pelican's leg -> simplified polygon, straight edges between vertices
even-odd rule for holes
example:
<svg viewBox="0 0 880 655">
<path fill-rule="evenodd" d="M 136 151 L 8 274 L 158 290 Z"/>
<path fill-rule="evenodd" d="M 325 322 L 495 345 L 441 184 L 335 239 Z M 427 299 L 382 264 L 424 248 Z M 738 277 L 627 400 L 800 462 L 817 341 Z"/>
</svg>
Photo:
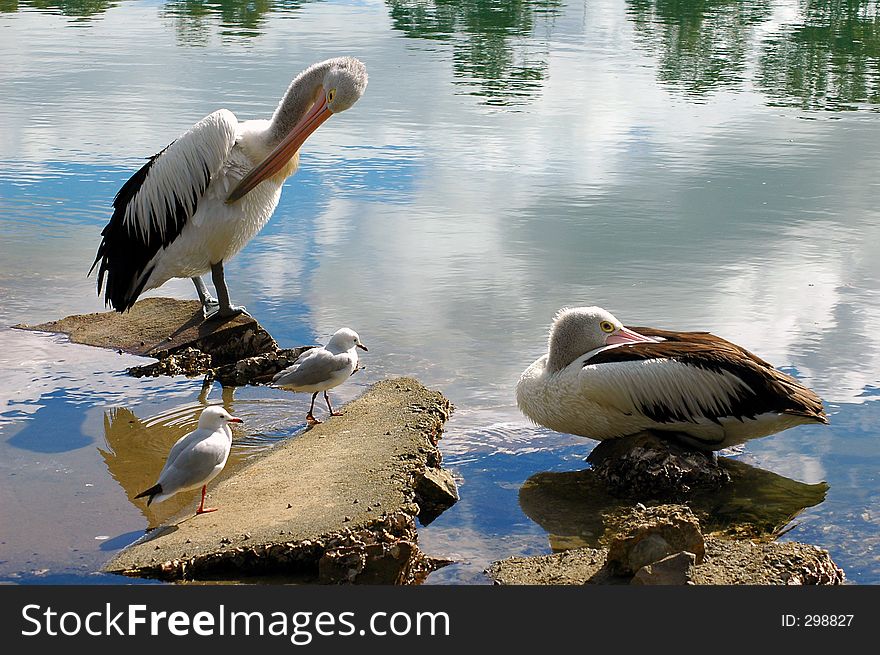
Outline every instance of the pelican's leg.
<svg viewBox="0 0 880 655">
<path fill-rule="evenodd" d="M 321 424 L 321 421 L 315 418 L 313 414 L 315 400 L 319 392 L 317 390 L 312 397 L 310 408 L 306 418 L 308 426 L 309 425 Z"/>
<path fill-rule="evenodd" d="M 202 307 L 203 314 L 205 319 L 208 318 L 218 311 L 219 307 L 219 302 L 211 296 L 204 282 L 200 277 L 196 276 L 196 277 L 191 278 L 196 288 Z"/>
<path fill-rule="evenodd" d="M 219 309 L 216 314 L 212 313 L 211 316 L 226 317 L 232 317 L 243 313 L 247 315 L 246 308 L 242 306 L 235 306 L 230 304 L 229 293 L 225 281 L 223 266 L 223 261 L 211 265 L 212 279 L 219 298 Z"/>
<path fill-rule="evenodd" d="M 326 390 L 324 392 L 324 397 L 329 410 L 331 416 L 340 416 L 343 414 L 340 412 L 334 412 L 330 403 L 329 395 L 328 394 Z"/>
</svg>

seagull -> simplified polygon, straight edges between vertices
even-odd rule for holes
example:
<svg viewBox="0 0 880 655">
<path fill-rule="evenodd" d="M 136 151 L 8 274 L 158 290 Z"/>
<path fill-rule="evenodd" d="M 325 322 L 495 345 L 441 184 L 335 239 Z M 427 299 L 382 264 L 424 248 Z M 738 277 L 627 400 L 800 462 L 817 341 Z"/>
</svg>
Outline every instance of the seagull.
<svg viewBox="0 0 880 655">
<path fill-rule="evenodd" d="M 700 450 L 718 450 L 802 424 L 829 423 L 820 399 L 813 391 L 738 345 L 706 332 L 679 332 L 645 327 L 627 328 L 609 312 L 598 307 L 564 308 L 557 313 L 550 330 L 548 351 L 523 372 L 515 390 L 519 409 L 534 422 L 554 430 L 600 440 L 628 435 L 647 430 L 674 435 Z"/>
<path fill-rule="evenodd" d="M 357 349 L 368 351 L 367 347 L 361 342 L 358 334 L 350 328 L 341 328 L 331 338 L 326 346 L 308 349 L 291 365 L 274 376 L 272 385 L 297 392 L 313 392 L 311 403 L 306 419 L 309 425 L 322 423 L 313 416 L 314 404 L 318 393 L 322 391 L 331 416 L 340 416 L 341 412 L 333 411 L 327 391 L 341 384 L 358 370 L 358 358 Z"/>
<path fill-rule="evenodd" d="M 153 501 L 162 502 L 180 492 L 201 487 L 201 501 L 197 509 L 196 515 L 216 511 L 217 508 L 204 508 L 207 483 L 217 476 L 224 467 L 231 449 L 232 433 L 229 423 L 242 423 L 242 419 L 232 416 L 221 406 L 208 406 L 200 415 L 197 429 L 189 433 L 177 441 L 171 449 L 165 464 L 155 485 L 135 496 L 135 498 L 147 497 L 148 507 Z"/>
<path fill-rule="evenodd" d="M 351 107 L 362 96 L 368 80 L 365 65 L 353 57 L 338 57 L 314 64 L 298 75 L 291 83 L 271 119 L 240 122 L 232 112 L 223 108 L 207 116 L 154 156 L 123 185 L 114 198 L 112 217 L 102 232 L 102 239 L 89 274 L 98 266 L 97 290 L 100 296 L 106 277 L 105 303 L 121 313 L 131 308 L 143 292 L 159 287 L 172 278 L 191 277 L 206 317 L 231 317 L 245 312 L 245 308 L 231 304 L 224 274 L 224 263 L 238 253 L 270 219 L 279 201 L 284 180 L 298 169 L 300 145 L 328 118 Z M 201 276 L 210 272 L 218 299 L 212 298 Z"/>
</svg>

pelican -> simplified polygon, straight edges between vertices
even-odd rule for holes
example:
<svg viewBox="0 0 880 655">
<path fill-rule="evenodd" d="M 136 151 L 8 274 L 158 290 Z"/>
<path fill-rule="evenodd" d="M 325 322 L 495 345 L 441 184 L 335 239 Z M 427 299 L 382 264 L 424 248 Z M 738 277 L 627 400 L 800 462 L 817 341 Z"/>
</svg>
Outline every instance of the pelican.
<svg viewBox="0 0 880 655">
<path fill-rule="evenodd" d="M 743 348 L 707 332 L 677 332 L 645 327 L 628 328 L 604 308 L 578 307 L 559 310 L 550 329 L 548 351 L 523 372 L 516 388 L 517 403 L 522 412 L 536 423 L 557 431 L 603 440 L 648 430 L 675 435 L 700 450 L 718 450 L 805 423 L 828 423 L 820 398 L 812 391 Z"/>
<path fill-rule="evenodd" d="M 204 508 L 207 483 L 219 474 L 225 466 L 231 448 L 232 432 L 228 423 L 242 423 L 241 419 L 230 415 L 224 408 L 217 406 L 208 406 L 200 415 L 197 429 L 189 433 L 177 441 L 171 449 L 156 484 L 139 494 L 135 498 L 147 497 L 148 507 L 153 501 L 162 502 L 181 492 L 201 487 L 201 501 L 195 514 L 215 512 L 217 508 Z"/>
<path fill-rule="evenodd" d="M 277 206 L 284 180 L 297 170 L 300 146 L 329 116 L 348 109 L 363 95 L 367 82 L 366 68 L 359 60 L 343 56 L 311 65 L 293 80 L 271 119 L 239 122 L 233 113 L 223 108 L 207 116 L 150 159 L 121 187 L 113 202 L 114 213 L 102 233 L 102 239 L 89 274 L 99 265 L 97 287 L 99 296 L 106 276 L 105 303 L 121 313 L 131 308 L 142 292 L 159 287 L 172 278 L 192 278 L 206 317 L 232 317 L 246 310 L 231 304 L 223 267 L 267 222 Z M 201 276 L 210 272 L 218 299 L 211 297 Z"/>
<path fill-rule="evenodd" d="M 358 363 L 357 349 L 368 351 L 367 347 L 361 342 L 358 334 L 350 328 L 341 328 L 331 338 L 326 346 L 308 349 L 291 365 L 273 377 L 273 386 L 299 392 L 313 392 L 310 408 L 306 418 L 309 425 L 322 423 L 313 416 L 315 399 L 322 390 L 331 416 L 341 416 L 339 412 L 333 411 L 327 391 L 341 384 L 357 371 Z"/>
</svg>

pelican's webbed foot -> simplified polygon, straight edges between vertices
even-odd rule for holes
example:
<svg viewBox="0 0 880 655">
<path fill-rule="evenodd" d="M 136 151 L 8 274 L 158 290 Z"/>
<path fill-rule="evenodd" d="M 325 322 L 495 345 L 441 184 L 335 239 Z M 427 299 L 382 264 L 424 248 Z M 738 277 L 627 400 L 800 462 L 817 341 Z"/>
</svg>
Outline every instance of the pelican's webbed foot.
<svg viewBox="0 0 880 655">
<path fill-rule="evenodd" d="M 226 305 L 228 306 L 220 306 L 218 310 L 211 315 L 220 318 L 231 318 L 242 314 L 249 317 L 250 315 L 244 306 Z"/>
<path fill-rule="evenodd" d="M 205 320 L 209 319 L 218 314 L 220 308 L 220 304 L 217 300 L 212 298 L 208 298 L 202 304 L 202 309 L 203 315 Z"/>
</svg>

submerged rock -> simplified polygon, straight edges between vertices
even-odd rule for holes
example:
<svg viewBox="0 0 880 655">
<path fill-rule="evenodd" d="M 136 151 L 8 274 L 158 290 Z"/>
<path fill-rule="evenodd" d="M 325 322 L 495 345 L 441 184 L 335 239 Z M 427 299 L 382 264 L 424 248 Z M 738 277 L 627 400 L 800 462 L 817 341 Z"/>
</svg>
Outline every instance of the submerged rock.
<svg viewBox="0 0 880 655">
<path fill-rule="evenodd" d="M 731 482 L 717 489 L 695 488 L 686 496 L 686 504 L 698 519 L 704 534 L 766 540 L 772 539 L 784 531 L 798 513 L 823 501 L 828 489 L 827 483 L 805 484 L 739 461 L 721 457 L 717 462 L 730 476 Z M 524 513 L 547 531 L 551 549 L 558 550 L 606 545 L 602 540 L 609 523 L 615 523 L 617 516 L 628 514 L 639 502 L 650 508 L 665 502 L 649 496 L 629 498 L 611 494 L 605 484 L 591 468 L 579 471 L 536 473 L 526 480 L 519 492 L 519 502 Z"/>
<path fill-rule="evenodd" d="M 132 367 L 126 370 L 132 377 L 151 377 L 184 375 L 188 377 L 195 377 L 206 374 L 210 374 L 212 367 L 212 357 L 196 348 L 187 347 L 177 352 L 166 356 L 153 364 Z"/>
</svg>

